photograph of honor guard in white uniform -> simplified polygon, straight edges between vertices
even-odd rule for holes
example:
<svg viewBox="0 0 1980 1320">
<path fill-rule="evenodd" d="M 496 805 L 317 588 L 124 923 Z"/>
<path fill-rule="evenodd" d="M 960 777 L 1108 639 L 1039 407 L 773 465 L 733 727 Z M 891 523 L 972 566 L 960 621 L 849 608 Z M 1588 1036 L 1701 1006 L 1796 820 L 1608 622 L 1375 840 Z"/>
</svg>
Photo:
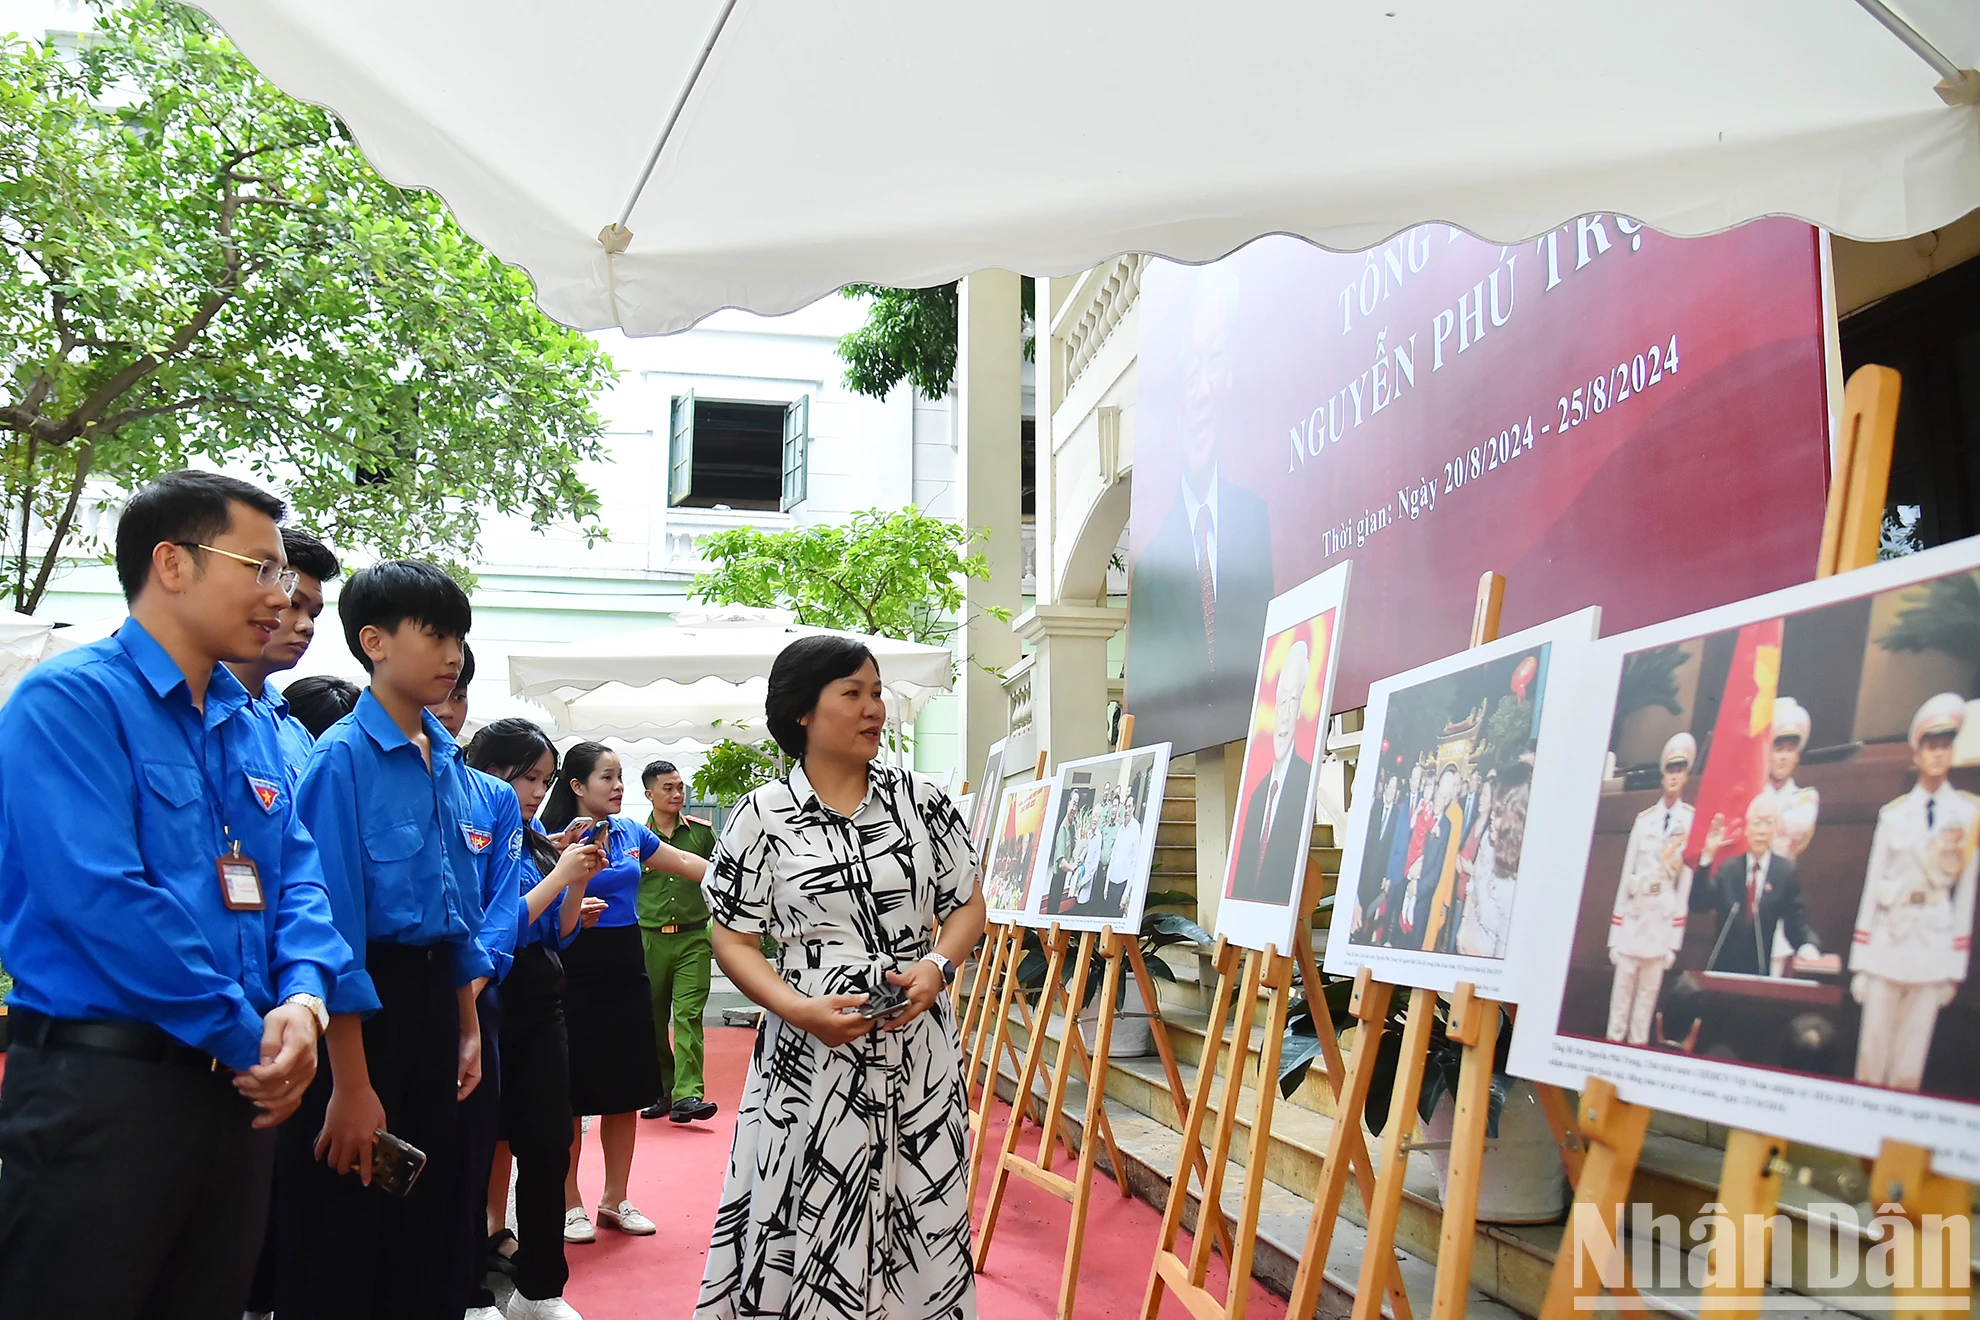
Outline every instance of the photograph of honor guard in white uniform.
<svg viewBox="0 0 1980 1320">
<path fill-rule="evenodd" d="M 1694 819 L 1694 807 L 1681 799 L 1698 751 L 1692 734 L 1681 732 L 1669 737 L 1660 756 L 1663 796 L 1637 816 L 1628 839 L 1608 937 L 1609 959 L 1614 968 L 1607 1032 L 1610 1041 L 1647 1045 L 1665 972 L 1673 963 L 1684 939 L 1692 873 L 1681 856 Z"/>
<path fill-rule="evenodd" d="M 1772 747 L 1769 760 L 1769 781 L 1766 791 L 1773 797 L 1778 825 L 1771 845 L 1774 854 L 1797 863 L 1813 838 L 1820 809 L 1819 790 L 1795 782 L 1801 758 L 1808 744 L 1812 725 L 1809 712 L 1791 697 L 1779 697 L 1774 706 Z M 1795 952 L 1784 929 L 1777 929 L 1771 954 L 1771 975 L 1782 976 Z"/>
<path fill-rule="evenodd" d="M 1850 993 L 1862 1009 L 1855 1077 L 1860 1082 L 1906 1091 L 1920 1090 L 1939 1010 L 1953 1000 L 1967 974 L 1974 914 L 1977 839 L 1980 835 L 1980 797 L 1954 789 L 1947 778 L 1953 763 L 1953 745 L 1965 718 L 1965 700 L 1957 693 L 1940 693 L 1920 706 L 1908 731 L 1917 778 L 1912 790 L 1883 806 L 1878 815 L 1849 957 Z"/>
</svg>

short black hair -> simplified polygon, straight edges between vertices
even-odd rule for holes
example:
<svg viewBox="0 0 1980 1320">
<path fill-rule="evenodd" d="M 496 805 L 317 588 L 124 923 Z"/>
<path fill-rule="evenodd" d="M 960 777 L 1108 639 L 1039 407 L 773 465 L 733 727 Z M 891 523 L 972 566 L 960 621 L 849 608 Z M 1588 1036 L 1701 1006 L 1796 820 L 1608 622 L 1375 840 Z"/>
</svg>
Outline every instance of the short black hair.
<svg viewBox="0 0 1980 1320">
<path fill-rule="evenodd" d="M 370 566 L 356 573 L 340 595 L 339 612 L 349 649 L 369 674 L 373 667 L 360 642 L 360 633 L 369 625 L 391 633 L 408 621 L 433 629 L 442 635 L 465 640 L 472 624 L 472 608 L 466 592 L 436 564 L 416 560 L 393 560 Z"/>
<path fill-rule="evenodd" d="M 149 579 L 153 550 L 161 543 L 195 545 L 212 542 L 232 529 L 232 505 L 237 502 L 279 521 L 287 514 L 283 500 L 248 482 L 213 472 L 180 470 L 165 474 L 134 493 L 118 518 L 115 540 L 115 566 L 127 603 L 133 603 Z"/>
<path fill-rule="evenodd" d="M 650 788 L 655 779 L 666 774 L 679 774 L 678 767 L 673 763 L 664 759 L 650 762 L 641 773 L 642 788 Z"/>
<path fill-rule="evenodd" d="M 867 646 L 855 638 L 832 634 L 813 634 L 790 643 L 776 657 L 769 676 L 765 705 L 767 727 L 780 748 L 793 760 L 804 757 L 807 735 L 799 720 L 813 711 L 825 686 L 854 674 L 869 661 L 878 669 L 877 660 Z"/>
<path fill-rule="evenodd" d="M 280 529 L 285 553 L 290 568 L 321 583 L 333 580 L 341 573 L 341 566 L 335 554 L 320 540 L 309 532 L 293 525 Z"/>
<path fill-rule="evenodd" d="M 361 695 L 360 687 L 348 680 L 330 675 L 313 675 L 295 680 L 282 691 L 283 698 L 289 703 L 290 713 L 307 728 L 313 738 L 321 738 L 326 731 L 354 709 Z"/>
<path fill-rule="evenodd" d="M 467 689 L 475 676 L 475 660 L 473 650 L 463 641 L 463 655 L 462 666 L 455 684 L 455 691 L 461 691 Z"/>
</svg>

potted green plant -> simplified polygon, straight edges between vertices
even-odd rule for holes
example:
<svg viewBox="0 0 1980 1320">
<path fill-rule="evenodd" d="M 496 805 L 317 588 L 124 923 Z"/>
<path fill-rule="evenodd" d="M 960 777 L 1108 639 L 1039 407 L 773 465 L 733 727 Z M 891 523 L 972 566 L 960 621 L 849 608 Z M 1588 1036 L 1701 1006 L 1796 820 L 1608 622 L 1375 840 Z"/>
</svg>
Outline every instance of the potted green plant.
<svg viewBox="0 0 1980 1320">
<path fill-rule="evenodd" d="M 1480 1179 L 1477 1219 L 1493 1223 L 1546 1223 L 1559 1218 L 1568 1203 L 1568 1183 L 1544 1113 L 1530 1084 L 1505 1071 L 1511 1040 L 1511 1019 L 1503 1010 L 1490 1085 L 1485 1150 Z M 1448 1035 L 1448 1006 L 1440 997 L 1429 1029 L 1423 1074 L 1413 1107 L 1425 1128 L 1422 1143 L 1437 1175 L 1441 1197 L 1448 1189 L 1451 1126 L 1465 1048 Z M 1381 1136 L 1391 1112 L 1410 995 L 1394 994 L 1377 1052 L 1364 1114 L 1370 1131 Z M 1289 1015 L 1278 1080 L 1282 1095 L 1289 1096 L 1299 1086 L 1320 1051 L 1310 994 Z M 1350 979 L 1324 977 L 1321 997 L 1337 1033 L 1359 1024 L 1348 1012 L 1354 984 Z"/>
</svg>

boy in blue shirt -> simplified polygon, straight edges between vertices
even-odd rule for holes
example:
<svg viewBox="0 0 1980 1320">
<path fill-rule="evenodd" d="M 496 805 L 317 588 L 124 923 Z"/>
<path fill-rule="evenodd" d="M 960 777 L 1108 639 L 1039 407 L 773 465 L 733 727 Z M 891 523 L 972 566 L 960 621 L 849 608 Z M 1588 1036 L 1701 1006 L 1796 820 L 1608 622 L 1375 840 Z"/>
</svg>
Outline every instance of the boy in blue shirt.
<svg viewBox="0 0 1980 1320">
<path fill-rule="evenodd" d="M 276 1312 L 286 1320 L 380 1316 L 458 1320 L 464 1303 L 457 1275 L 441 1267 L 453 1232 L 458 1140 L 456 1106 L 480 1080 L 480 1038 L 473 1000 L 496 969 L 479 937 L 486 917 L 476 865 L 465 768 L 455 742 L 424 707 L 446 698 L 456 685 L 472 608 L 460 587 L 432 564 L 393 560 L 356 573 L 340 597 L 340 615 L 348 645 L 373 678 L 354 711 L 318 739 L 298 790 L 301 815 L 320 851 L 334 919 L 354 951 L 353 966 L 331 1000 L 326 1062 L 278 1153 Z M 371 1188 L 373 1136 L 382 1129 L 426 1153 L 426 1166 L 408 1194 L 395 1199 Z"/>
<path fill-rule="evenodd" d="M 228 663 L 228 668 L 245 687 L 258 708 L 272 719 L 282 747 L 291 788 L 299 781 L 314 740 L 305 727 L 291 715 L 284 695 L 267 687 L 270 676 L 293 669 L 304 657 L 315 635 L 317 621 L 325 607 L 325 584 L 340 575 L 340 564 L 332 551 L 313 535 L 294 526 L 280 529 L 288 568 L 296 574 L 296 584 L 279 616 L 279 628 L 252 661 Z"/>
<path fill-rule="evenodd" d="M 0 956 L 17 979 L 9 1005 L 12 1036 L 0 1109 L 0 1315 L 98 1318 L 240 1314 L 264 1231 L 277 1125 L 290 1117 L 316 1072 L 318 1032 L 351 954 L 334 927 L 314 845 L 299 823 L 273 729 L 222 662 L 253 660 L 270 640 L 294 583 L 277 529 L 284 504 L 255 486 L 213 473 L 173 472 L 133 495 L 118 521 L 115 564 L 132 613 L 116 634 L 38 666 L 0 709 Z"/>
</svg>

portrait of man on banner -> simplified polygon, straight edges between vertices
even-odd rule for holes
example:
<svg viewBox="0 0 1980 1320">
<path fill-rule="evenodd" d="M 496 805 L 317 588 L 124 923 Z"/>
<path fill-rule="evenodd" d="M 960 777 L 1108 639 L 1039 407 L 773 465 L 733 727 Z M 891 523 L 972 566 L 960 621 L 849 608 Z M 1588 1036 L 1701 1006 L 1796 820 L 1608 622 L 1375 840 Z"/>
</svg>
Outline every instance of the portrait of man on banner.
<svg viewBox="0 0 1980 1320">
<path fill-rule="evenodd" d="M 1270 514 L 1261 496 L 1234 482 L 1218 459 L 1232 421 L 1228 405 L 1236 377 L 1231 331 L 1240 309 L 1238 270 L 1226 262 L 1194 271 L 1182 352 L 1180 412 L 1181 468 L 1155 534 L 1135 560 L 1130 575 L 1129 634 L 1136 652 L 1135 698 L 1172 711 L 1176 742 L 1192 748 L 1220 740 L 1219 730 L 1241 723 L 1273 585 Z"/>
</svg>

